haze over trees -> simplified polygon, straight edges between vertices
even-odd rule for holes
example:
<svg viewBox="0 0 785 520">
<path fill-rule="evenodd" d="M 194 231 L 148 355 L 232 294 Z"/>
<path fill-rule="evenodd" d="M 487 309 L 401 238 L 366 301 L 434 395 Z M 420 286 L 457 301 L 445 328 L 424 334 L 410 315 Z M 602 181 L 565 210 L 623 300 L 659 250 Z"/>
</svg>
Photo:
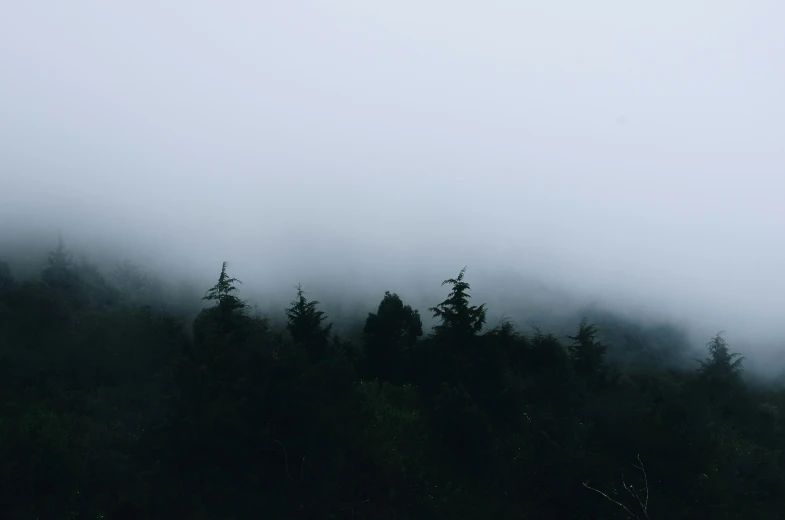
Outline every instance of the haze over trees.
<svg viewBox="0 0 785 520">
<path fill-rule="evenodd" d="M 649 344 L 635 347 L 634 328 L 606 316 L 599 325 L 586 319 L 574 323 L 567 338 L 539 329 L 521 330 L 509 319 L 488 323 L 488 307 L 473 301 L 466 267 L 443 282 L 444 299 L 427 310 L 435 326 L 425 331 L 421 314 L 391 288 L 357 320 L 356 334 L 337 333 L 321 302 L 310 298 L 306 286 L 293 287 L 291 304 L 276 315 L 261 315 L 242 296 L 241 285 L 227 262 L 216 268 L 216 283 L 203 292 L 202 307 L 190 323 L 178 311 L 201 302 L 159 303 L 172 298 L 162 282 L 128 261 L 105 274 L 87 261 L 77 261 L 60 240 L 37 277 L 20 277 L 0 261 L 0 441 L 0 517 L 12 519 L 217 519 L 302 518 L 315 519 L 504 518 L 775 519 L 785 511 L 785 445 L 785 388 L 759 384 L 744 377 L 744 359 L 719 333 L 707 343 L 704 358 L 684 370 L 653 362 Z M 663 330 L 659 342 L 678 346 L 680 338 Z"/>
</svg>

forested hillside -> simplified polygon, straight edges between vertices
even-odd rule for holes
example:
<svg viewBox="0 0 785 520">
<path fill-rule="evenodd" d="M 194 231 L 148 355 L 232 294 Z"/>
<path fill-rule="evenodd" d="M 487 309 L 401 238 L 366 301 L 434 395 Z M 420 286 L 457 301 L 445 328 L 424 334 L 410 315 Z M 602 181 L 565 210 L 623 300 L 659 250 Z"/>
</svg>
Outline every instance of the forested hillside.
<svg viewBox="0 0 785 520">
<path fill-rule="evenodd" d="M 719 335 L 708 340 L 703 360 L 684 370 L 659 361 L 685 348 L 680 337 L 663 334 L 661 343 L 635 346 L 641 336 L 630 326 L 577 320 L 567 339 L 539 329 L 523 333 L 513 322 L 488 323 L 486 306 L 470 299 L 470 272 L 445 273 L 444 296 L 429 309 L 413 309 L 390 288 L 357 324 L 358 335 L 337 335 L 321 302 L 310 299 L 307 286 L 292 292 L 290 305 L 275 316 L 260 315 L 242 296 L 242 286 L 226 266 L 216 266 L 215 283 L 191 302 L 185 293 L 165 304 L 159 281 L 127 261 L 109 273 L 74 258 L 62 242 L 50 254 L 40 276 L 29 278 L 0 263 L 0 519 L 41 519 L 449 519 L 777 519 L 785 512 L 785 443 L 785 390 L 749 384 L 742 376 L 744 359 Z M 435 318 L 436 327 L 425 331 L 421 312 Z M 201 309 L 193 322 L 186 319 L 190 309 Z"/>
</svg>

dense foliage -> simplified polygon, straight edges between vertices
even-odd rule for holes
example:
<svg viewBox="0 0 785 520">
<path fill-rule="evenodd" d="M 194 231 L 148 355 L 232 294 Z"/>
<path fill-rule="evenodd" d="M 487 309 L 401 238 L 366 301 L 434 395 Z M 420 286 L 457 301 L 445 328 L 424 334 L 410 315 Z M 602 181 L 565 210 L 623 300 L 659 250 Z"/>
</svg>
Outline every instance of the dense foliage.
<svg viewBox="0 0 785 520">
<path fill-rule="evenodd" d="M 524 334 L 508 320 L 488 328 L 485 305 L 472 305 L 465 270 L 443 283 L 451 290 L 431 311 L 438 324 L 425 336 L 420 314 L 394 293 L 386 292 L 355 338 L 336 336 L 324 311 L 299 287 L 281 322 L 253 313 L 223 265 L 216 285 L 205 292 L 203 309 L 190 324 L 156 303 L 161 296 L 155 281 L 132 263 L 121 263 L 107 279 L 91 264 L 74 261 L 62 241 L 51 254 L 39 279 L 16 280 L 10 267 L 0 262 L 0 517 L 14 519 L 256 519 L 261 518 L 356 519 L 553 518 L 576 519 L 775 519 L 785 512 L 785 421 L 778 410 L 785 404 L 785 390 L 750 385 L 742 376 L 742 360 L 719 334 L 709 342 L 706 358 L 689 370 L 673 370 L 644 364 L 614 365 L 614 343 L 607 343 L 601 327 L 584 320 L 564 339 L 538 329 Z"/>
</svg>

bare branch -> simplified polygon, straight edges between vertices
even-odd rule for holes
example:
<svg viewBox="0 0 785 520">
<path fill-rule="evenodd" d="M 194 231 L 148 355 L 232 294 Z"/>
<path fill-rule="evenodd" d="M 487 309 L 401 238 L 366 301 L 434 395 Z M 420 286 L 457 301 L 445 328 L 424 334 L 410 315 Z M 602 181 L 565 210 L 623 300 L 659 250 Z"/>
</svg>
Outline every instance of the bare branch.
<svg viewBox="0 0 785 520">
<path fill-rule="evenodd" d="M 644 464 L 643 464 L 639 453 L 637 456 L 640 466 L 635 467 L 643 473 L 645 486 L 646 496 L 644 503 L 642 505 L 643 510 L 645 515 L 647 515 L 648 506 L 649 498 L 649 488 L 647 475 Z"/>
<path fill-rule="evenodd" d="M 606 498 L 606 499 L 622 508 L 632 517 L 637 519 L 639 517 L 630 511 L 625 505 L 618 501 L 612 498 L 605 493 L 597 489 L 590 486 L 585 482 L 583 482 L 583 486 L 590 490 L 595 492 Z"/>
<path fill-rule="evenodd" d="M 642 514 L 641 516 L 632 512 L 629 508 L 619 501 L 612 498 L 604 492 L 590 486 L 584 481 L 583 486 L 599 494 L 611 502 L 622 508 L 633 518 L 639 520 L 648 520 L 649 487 L 647 474 L 639 454 L 637 457 L 640 466 L 632 465 L 637 469 L 642 472 L 644 480 L 644 488 L 640 489 L 636 489 L 633 485 L 627 484 L 624 474 L 621 475 L 622 483 L 623 488 L 635 499 Z M 645 490 L 645 498 L 642 499 L 640 493 Z"/>
</svg>

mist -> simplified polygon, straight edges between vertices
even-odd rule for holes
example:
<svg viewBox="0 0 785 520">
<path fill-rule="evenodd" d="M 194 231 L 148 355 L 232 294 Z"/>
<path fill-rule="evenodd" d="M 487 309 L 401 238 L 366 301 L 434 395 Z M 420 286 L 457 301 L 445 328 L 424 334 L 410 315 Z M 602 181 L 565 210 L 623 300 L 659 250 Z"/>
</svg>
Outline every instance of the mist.
<svg viewBox="0 0 785 520">
<path fill-rule="evenodd" d="M 424 311 L 441 289 L 438 284 L 467 265 L 476 300 L 487 301 L 495 313 L 515 313 L 503 303 L 516 299 L 535 322 L 537 305 L 570 313 L 591 303 L 646 323 L 677 322 L 698 342 L 723 329 L 735 348 L 764 368 L 781 346 L 780 322 L 785 305 L 785 249 L 782 244 L 785 113 L 785 42 L 780 25 L 785 8 L 777 2 L 547 3 L 396 2 L 387 6 L 362 2 L 188 2 L 113 4 L 86 2 L 11 2 L 0 9 L 0 232 L 5 253 L 32 235 L 53 246 L 60 231 L 71 245 L 118 258 L 129 257 L 195 282 L 212 284 L 224 259 L 254 299 L 282 295 L 300 281 L 319 294 L 340 294 L 348 304 L 377 301 L 383 290 L 399 291 Z"/>
</svg>

